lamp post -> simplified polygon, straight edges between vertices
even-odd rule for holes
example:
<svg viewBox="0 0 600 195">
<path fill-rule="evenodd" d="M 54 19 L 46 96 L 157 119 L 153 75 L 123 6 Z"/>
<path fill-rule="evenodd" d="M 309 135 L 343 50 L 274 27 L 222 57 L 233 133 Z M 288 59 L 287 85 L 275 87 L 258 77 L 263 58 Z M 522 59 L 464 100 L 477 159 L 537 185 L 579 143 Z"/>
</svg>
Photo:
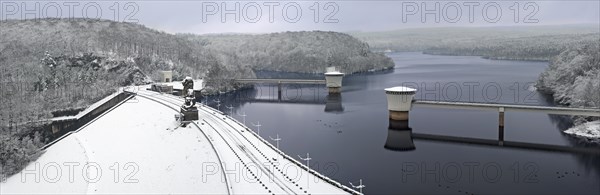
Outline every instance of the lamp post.
<svg viewBox="0 0 600 195">
<path fill-rule="evenodd" d="M 260 136 L 260 128 L 262 125 L 261 126 L 260 121 L 258 121 L 257 124 L 251 123 L 253 126 L 257 127 L 257 131 L 259 136 Z"/>
<path fill-rule="evenodd" d="M 262 126 L 258 120 L 257 124 L 251 123 L 253 126 L 257 127 L 258 136 L 260 137 L 260 127 Z M 257 144 L 261 143 L 260 142 L 260 139 L 257 139 Z"/>
<path fill-rule="evenodd" d="M 359 180 L 359 185 L 357 186 L 353 185 L 352 182 L 349 182 L 352 187 L 358 189 L 359 189 L 360 194 L 363 194 L 362 190 L 365 186 L 366 188 L 366 186 L 362 184 L 362 179 Z"/>
<path fill-rule="evenodd" d="M 276 137 L 277 138 L 272 138 L 270 135 L 269 137 L 271 140 L 276 142 L 276 146 L 279 151 L 279 141 L 283 140 L 279 137 L 278 133 Z M 277 159 L 280 159 L 280 156 L 282 155 L 278 154 L 277 155 Z"/>
<path fill-rule="evenodd" d="M 307 157 L 306 158 L 302 158 L 299 154 L 298 157 L 302 160 L 307 161 L 307 165 L 306 163 L 307 169 L 307 189 L 309 188 L 310 178 L 310 169 L 309 165 L 310 165 L 309 163 L 311 159 L 309 155 L 309 153 L 307 153 Z"/>
<path fill-rule="evenodd" d="M 276 141 L 276 146 L 279 151 L 279 141 L 283 140 L 278 136 L 278 133 L 275 139 L 274 137 L 273 139 L 270 135 L 269 137 L 272 141 Z"/>
<path fill-rule="evenodd" d="M 220 104 L 221 106 L 220 102 L 221 102 L 218 98 L 217 100 L 213 100 L 216 104 L 217 102 L 217 108 L 220 112 Z"/>
<path fill-rule="evenodd" d="M 230 116 L 233 116 L 233 108 L 235 108 L 231 105 L 225 107 L 229 109 L 230 109 Z"/>
<path fill-rule="evenodd" d="M 238 115 L 243 117 L 243 124 L 246 125 L 245 121 L 245 117 L 247 116 L 245 113 L 245 111 L 243 114 L 239 114 L 238 112 Z"/>
</svg>

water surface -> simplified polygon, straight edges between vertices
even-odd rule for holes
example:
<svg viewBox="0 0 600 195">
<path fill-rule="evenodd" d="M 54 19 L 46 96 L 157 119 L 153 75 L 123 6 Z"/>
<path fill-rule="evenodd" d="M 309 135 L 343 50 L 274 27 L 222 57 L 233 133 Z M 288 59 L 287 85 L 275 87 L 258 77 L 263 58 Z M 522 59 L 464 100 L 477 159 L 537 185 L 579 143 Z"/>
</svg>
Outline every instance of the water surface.
<svg viewBox="0 0 600 195">
<path fill-rule="evenodd" d="M 298 85 L 285 85 L 281 100 L 277 99 L 277 86 L 261 85 L 249 90 L 207 100 L 215 107 L 213 99 L 220 98 L 222 105 L 218 107 L 227 114 L 231 111 L 224 106 L 232 105 L 234 113 L 245 113 L 247 126 L 256 129 L 250 123 L 260 121 L 262 138 L 268 139 L 277 135 L 283 139 L 280 143 L 280 148 L 290 156 L 310 154 L 312 168 L 347 185 L 350 180 L 356 185 L 359 179 L 363 179 L 364 193 L 379 194 L 401 193 L 418 194 L 594 194 L 600 193 L 600 161 L 598 156 L 485 146 L 414 139 L 414 150 L 401 149 L 410 144 L 402 130 L 411 129 L 413 133 L 421 133 L 491 139 L 497 139 L 498 112 L 439 109 L 414 107 L 410 114 L 410 121 L 398 130 L 390 129 L 384 88 L 402 85 L 418 88 L 417 99 L 502 103 L 536 105 L 554 105 L 548 97 L 535 91 L 533 85 L 539 75 L 547 66 L 548 62 L 538 62 L 491 60 L 476 57 L 427 55 L 419 53 L 388 53 L 396 64 L 392 71 L 346 76 L 341 96 L 328 96 L 324 86 Z M 588 147 L 561 132 L 570 125 L 569 121 L 545 114 L 507 112 L 505 122 L 505 140 L 583 147 Z M 261 77 L 302 78 L 318 78 L 323 76 L 261 72 L 257 74 Z M 233 114 L 242 122 L 243 117 Z"/>
</svg>

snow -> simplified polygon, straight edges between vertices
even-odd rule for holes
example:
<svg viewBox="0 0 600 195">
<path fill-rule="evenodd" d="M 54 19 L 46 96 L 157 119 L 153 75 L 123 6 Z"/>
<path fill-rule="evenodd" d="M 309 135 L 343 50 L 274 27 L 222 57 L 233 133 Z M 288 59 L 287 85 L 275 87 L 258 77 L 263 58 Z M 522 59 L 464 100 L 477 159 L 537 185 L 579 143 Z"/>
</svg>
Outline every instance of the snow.
<svg viewBox="0 0 600 195">
<path fill-rule="evenodd" d="M 281 179 L 285 181 L 285 177 L 287 176 L 291 178 L 304 189 L 308 188 L 308 194 L 348 194 L 348 191 L 358 194 L 359 193 L 312 170 L 309 175 L 306 170 L 305 162 L 300 162 L 282 152 L 250 129 L 236 120 L 230 117 L 225 115 L 221 112 L 209 107 L 202 107 L 200 110 L 201 118 L 206 118 L 212 120 L 211 124 L 220 124 L 222 129 L 230 129 L 232 138 L 239 141 L 238 143 L 245 145 L 248 150 L 256 152 L 262 151 L 266 158 L 259 159 L 261 164 L 269 164 L 269 159 L 277 159 L 278 167 L 282 169 L 286 169 L 289 171 L 277 172 L 272 177 Z M 302 170 L 297 174 L 293 174 L 294 171 L 289 170 Z M 209 117 L 210 113 L 211 113 L 219 117 Z M 299 191 L 295 191 L 295 193 L 303 193 L 303 189 Z M 347 191 L 343 191 L 342 189 L 346 189 Z"/>
<path fill-rule="evenodd" d="M 173 82 L 167 83 L 163 83 L 165 84 L 173 87 L 174 90 L 183 90 L 183 86 L 182 81 L 175 81 Z M 203 80 L 201 79 L 196 79 L 192 81 L 194 81 L 194 85 L 193 89 L 196 91 L 198 91 L 202 89 L 203 84 Z"/>
<path fill-rule="evenodd" d="M 338 76 L 343 75 L 345 74 L 338 71 L 333 71 L 331 72 L 326 72 L 325 75 L 328 76 Z"/>
<path fill-rule="evenodd" d="M 248 194 L 263 194 L 267 193 L 284 194 L 304 194 L 304 190 L 311 194 L 347 194 L 350 189 L 312 170 L 310 174 L 306 171 L 306 167 L 303 164 L 288 156 L 260 137 L 244 125 L 221 112 L 212 108 L 204 106 L 199 106 L 199 117 L 201 120 L 197 123 L 204 132 L 210 137 L 222 158 L 226 169 L 237 169 L 236 165 L 240 164 L 240 171 L 234 171 L 232 180 L 233 192 Z M 183 100 L 178 97 L 167 95 L 158 98 L 182 104 Z M 244 164 L 249 166 L 253 170 L 249 171 L 244 169 Z M 253 173 L 259 178 L 248 177 Z M 150 94 L 154 92 L 140 92 L 146 94 Z M 258 185 L 262 181 L 265 187 Z M 348 189 L 345 191 L 341 188 Z"/>
<path fill-rule="evenodd" d="M 12 176 L 4 183 L 0 183 L 0 194 L 125 194 L 129 193 L 142 194 L 225 194 L 229 193 L 246 194 L 306 194 L 339 194 L 358 193 L 314 171 L 307 172 L 304 164 L 288 156 L 237 121 L 209 107 L 199 106 L 199 115 L 202 120 L 194 122 L 199 128 L 192 124 L 180 128 L 173 118 L 184 99 L 175 96 L 148 91 L 141 86 L 138 95 L 78 131 L 72 133 L 48 148 L 40 158 L 26 167 L 25 171 Z M 77 164 L 72 172 L 66 164 Z M 56 172 L 60 172 L 61 177 L 55 182 Z M 35 181 L 35 175 L 41 176 L 39 181 Z M 58 166 L 62 169 L 53 172 Z M 26 180 L 22 181 L 20 176 L 24 176 Z M 26 174 L 33 172 L 37 174 Z"/>
<path fill-rule="evenodd" d="M 79 131 L 49 147 L 41 157 L 27 166 L 24 170 L 36 170 L 35 165 L 39 164 L 36 174 L 41 176 L 40 182 L 36 182 L 33 174 L 18 173 L 7 179 L 6 183 L 2 183 L 0 189 L 1 194 L 82 194 L 87 193 L 110 194 L 124 194 L 128 193 L 143 194 L 195 194 L 199 193 L 214 194 L 227 194 L 226 184 L 219 179 L 202 181 L 203 163 L 219 163 L 218 159 L 209 142 L 199 130 L 190 128 L 182 128 L 174 129 L 177 125 L 174 120 L 175 111 L 147 99 L 137 97 L 128 101 Z M 84 166 L 87 162 L 98 166 L 101 174 L 97 182 L 93 182 L 96 172 L 95 166 L 86 170 L 90 174 L 90 178 L 84 178 Z M 58 165 L 61 169 L 61 177 L 55 182 L 51 180 L 56 174 L 48 176 L 43 170 L 47 170 L 51 174 L 57 171 L 52 165 Z M 73 168 L 73 182 L 69 181 L 69 168 L 64 164 L 75 163 L 79 165 Z M 26 176 L 26 180 L 22 183 L 21 175 Z"/>
<path fill-rule="evenodd" d="M 589 122 L 567 129 L 565 133 L 583 137 L 596 139 L 600 139 L 600 121 L 591 121 L 593 122 Z"/>
<path fill-rule="evenodd" d="M 398 86 L 396 87 L 386 88 L 385 91 L 396 92 L 416 92 L 417 90 L 413 88 L 402 86 Z"/>
<path fill-rule="evenodd" d="M 78 113 L 77 115 L 73 116 L 65 116 L 55 117 L 49 120 L 54 121 L 74 120 L 76 120 L 84 116 L 95 109 L 102 105 L 113 98 L 120 94 L 123 90 L 123 88 L 118 88 L 120 89 L 116 92 L 104 98 L 99 101 L 94 103 L 88 107 L 84 110 Z"/>
</svg>

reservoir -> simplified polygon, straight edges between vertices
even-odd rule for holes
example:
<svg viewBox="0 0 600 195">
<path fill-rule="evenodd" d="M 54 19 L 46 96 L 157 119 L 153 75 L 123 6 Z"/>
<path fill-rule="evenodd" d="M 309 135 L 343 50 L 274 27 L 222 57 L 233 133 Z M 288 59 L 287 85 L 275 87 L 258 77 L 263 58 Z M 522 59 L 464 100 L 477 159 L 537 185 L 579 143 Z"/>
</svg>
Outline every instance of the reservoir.
<svg viewBox="0 0 600 195">
<path fill-rule="evenodd" d="M 422 100 L 480 102 L 555 106 L 551 98 L 536 91 L 534 85 L 540 73 L 548 66 L 548 62 L 492 60 L 469 56 L 444 56 L 430 55 L 414 52 L 388 53 L 395 63 L 393 70 L 348 75 L 344 78 L 342 92 L 339 96 L 329 96 L 324 85 L 283 85 L 282 99 L 278 99 L 277 85 L 258 85 L 254 88 L 220 96 L 209 97 L 205 100 L 209 105 L 231 115 L 256 131 L 254 124 L 260 123 L 260 136 L 267 140 L 280 136 L 279 148 L 291 157 L 311 155 L 310 167 L 348 186 L 350 181 L 356 186 L 361 178 L 365 187 L 362 191 L 367 194 L 523 194 L 600 194 L 600 156 L 595 155 L 553 152 L 414 139 L 412 144 L 409 136 L 390 128 L 385 92 L 385 88 L 403 85 L 418 89 L 415 99 Z M 410 129 L 414 133 L 420 133 L 488 139 L 498 139 L 498 112 L 413 107 L 410 113 L 410 122 L 400 125 L 405 130 Z M 570 120 L 565 117 L 537 113 L 519 112 L 507 112 L 505 116 L 505 140 L 582 147 L 599 147 L 584 143 L 561 132 L 571 126 Z M 285 78 L 324 79 L 322 75 L 264 72 L 256 72 L 259 78 Z"/>
</svg>

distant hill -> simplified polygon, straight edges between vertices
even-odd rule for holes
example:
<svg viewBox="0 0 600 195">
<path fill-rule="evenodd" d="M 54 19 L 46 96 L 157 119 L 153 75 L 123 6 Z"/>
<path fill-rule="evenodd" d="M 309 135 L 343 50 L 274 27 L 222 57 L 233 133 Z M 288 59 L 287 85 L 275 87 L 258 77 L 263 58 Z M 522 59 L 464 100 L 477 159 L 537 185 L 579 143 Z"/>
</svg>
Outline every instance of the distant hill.
<svg viewBox="0 0 600 195">
<path fill-rule="evenodd" d="M 52 117 L 57 113 L 74 113 L 113 92 L 119 86 L 148 83 L 159 78 L 158 70 L 173 70 L 174 80 L 180 80 L 187 76 L 206 79 L 208 92 L 235 90 L 240 87 L 230 81 L 236 78 L 255 78 L 253 69 L 295 72 L 323 72 L 327 66 L 338 66 L 348 73 L 393 67 L 393 61 L 384 55 L 371 52 L 368 45 L 346 34 L 330 32 L 291 32 L 260 35 L 174 35 L 148 28 L 143 25 L 102 20 L 78 19 L 37 19 L 35 20 L 8 20 L 0 21 L 0 168 L 0 175 L 16 173 L 29 161 L 36 158 L 39 148 L 46 142 L 40 134 L 34 132 L 41 124 L 13 127 L 14 122 L 35 121 Z"/>
<path fill-rule="evenodd" d="M 380 53 L 375 53 L 371 51 L 369 45 L 347 34 L 334 32 L 312 31 L 311 32 L 304 31 L 300 32 L 289 32 L 253 35 L 235 34 L 211 35 L 198 36 L 196 35 L 180 35 L 180 36 L 192 41 L 202 42 L 205 48 L 231 57 L 226 59 L 231 63 L 253 68 L 251 69 L 290 72 L 315 73 L 323 73 L 328 66 L 336 66 L 347 73 L 361 72 L 371 70 L 379 70 L 391 68 L 395 65 L 391 59 Z"/>
<path fill-rule="evenodd" d="M 0 72 L 2 82 L 19 83 L 29 89 L 18 94 L 2 93 L 2 99 L 19 100 L 8 104 L 17 108 L 38 108 L 48 113 L 63 109 L 85 107 L 114 91 L 117 87 L 132 84 L 140 84 L 158 78 L 158 70 L 173 70 L 175 79 L 182 79 L 186 76 L 202 77 L 210 67 L 220 65 L 215 54 L 206 51 L 193 43 L 173 35 L 147 28 L 141 25 L 103 20 L 75 19 L 41 19 L 37 20 L 9 20 L 0 22 L 0 66 L 4 71 Z M 241 67 L 236 69 L 223 68 L 230 76 L 245 77 L 253 77 L 253 71 L 248 68 Z M 33 97 L 61 93 L 61 97 L 36 101 L 28 100 Z M 80 91 L 93 88 L 93 92 L 83 95 Z"/>
<path fill-rule="evenodd" d="M 139 24 L 117 22 L 106 20 L 72 19 L 40 19 L 36 20 L 8 20 L 0 22 L 0 63 L 6 74 L 18 69 L 25 70 L 19 80 L 30 82 L 42 91 L 60 86 L 65 87 L 67 83 L 85 83 L 92 86 L 119 86 L 138 83 L 159 78 L 157 70 L 174 70 L 174 79 L 179 80 L 186 76 L 203 77 L 216 82 L 208 82 L 211 87 L 226 91 L 237 88 L 229 79 L 254 77 L 253 69 L 291 72 L 316 73 L 323 72 L 327 66 L 337 66 L 347 73 L 386 69 L 394 66 L 393 61 L 382 54 L 371 52 L 367 44 L 347 34 L 331 32 L 290 32 L 255 35 L 195 35 L 191 34 L 175 35 L 151 29 Z M 77 102 L 57 100 L 56 104 L 45 103 L 60 108 L 71 105 L 84 106 L 92 100 L 76 99 Z M 4 74 L 5 81 L 13 77 Z M 44 59 L 55 63 L 46 62 L 42 63 Z"/>
<path fill-rule="evenodd" d="M 15 127 L 11 124 L 29 121 L 37 121 L 53 117 L 55 113 L 71 113 L 86 107 L 113 92 L 120 86 L 145 83 L 158 76 L 156 70 L 173 70 L 176 80 L 188 75 L 199 76 L 207 70 L 210 65 L 216 64 L 214 55 L 176 36 L 147 28 L 141 25 L 103 20 L 71 19 L 40 19 L 38 20 L 12 20 L 0 21 L 0 138 L 1 174 L 11 174 L 18 171 L 31 160 L 37 157 L 40 147 L 49 142 L 38 132 L 44 124 L 32 123 Z M 252 70 L 246 67 L 246 71 L 230 70 L 233 75 L 253 77 Z"/>
<path fill-rule="evenodd" d="M 493 59 L 536 60 L 549 60 L 565 49 L 597 40 L 600 35 L 597 24 L 583 24 L 577 25 L 535 26 L 514 26 L 492 27 L 456 27 L 434 28 L 420 28 L 381 32 L 351 32 L 350 34 L 370 44 L 373 50 L 420 51 L 431 54 L 450 55 L 467 55 L 482 56 Z"/>
<path fill-rule="evenodd" d="M 97 56 L 110 58 L 115 61 L 125 61 L 129 58 L 134 60 L 134 65 L 138 66 L 143 72 L 152 76 L 156 70 L 165 70 L 170 69 L 175 70 L 175 77 L 179 79 L 192 73 L 200 74 L 208 69 L 208 65 L 215 62 L 215 55 L 190 42 L 173 35 L 148 28 L 142 25 L 104 20 L 74 19 L 41 19 L 39 20 L 10 20 L 1 22 L 2 27 L 0 41 L 0 50 L 4 59 L 2 63 L 21 64 L 40 61 L 46 51 L 53 56 L 80 56 L 86 53 L 92 53 Z"/>
</svg>

